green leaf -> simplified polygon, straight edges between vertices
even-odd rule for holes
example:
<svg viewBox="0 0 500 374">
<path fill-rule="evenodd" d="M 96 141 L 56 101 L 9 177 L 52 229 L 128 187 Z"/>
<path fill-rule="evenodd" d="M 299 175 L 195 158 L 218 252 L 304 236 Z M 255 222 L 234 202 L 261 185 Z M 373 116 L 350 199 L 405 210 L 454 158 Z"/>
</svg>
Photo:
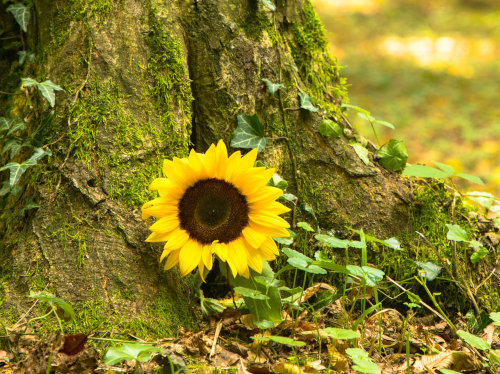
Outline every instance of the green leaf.
<svg viewBox="0 0 500 374">
<path fill-rule="evenodd" d="M 447 239 L 450 240 L 460 242 L 468 242 L 469 240 L 467 233 L 467 232 L 458 225 L 454 224 L 445 224 L 448 229 L 447 235 Z"/>
<path fill-rule="evenodd" d="M 460 331 L 457 331 L 457 335 L 464 341 L 476 348 L 480 350 L 487 350 L 491 349 L 491 346 L 487 342 L 480 338 L 474 335 L 462 330 L 458 330 Z"/>
<path fill-rule="evenodd" d="M 300 107 L 311 112 L 317 112 L 319 109 L 313 106 L 313 105 L 310 100 L 310 96 L 306 93 L 299 92 L 300 102 Z"/>
<path fill-rule="evenodd" d="M 274 322 L 266 320 L 263 320 L 259 321 L 254 321 L 254 323 L 258 328 L 263 329 L 267 329 L 274 328 L 275 326 Z"/>
<path fill-rule="evenodd" d="M 500 199 L 495 198 L 495 196 L 490 193 L 486 192 L 477 191 L 473 191 L 466 194 L 465 196 L 479 204 L 489 210 L 494 205 L 492 204 L 496 201 L 500 201 Z M 1 132 L 1 127 L 0 130 Z"/>
<path fill-rule="evenodd" d="M 450 166 L 436 161 L 432 161 L 435 165 L 449 176 L 453 176 L 455 172 L 454 168 L 453 168 Z"/>
<path fill-rule="evenodd" d="M 298 222 L 297 225 L 297 227 L 299 227 L 305 230 L 310 232 L 314 232 L 315 230 L 306 222 Z"/>
<path fill-rule="evenodd" d="M 10 118 L 0 117 L 0 132 L 6 131 L 10 129 L 10 127 L 18 120 L 17 116 L 16 118 Z"/>
<path fill-rule="evenodd" d="M 269 0 L 260 0 L 263 4 L 269 8 L 273 13 L 276 9 L 273 3 Z"/>
<path fill-rule="evenodd" d="M 16 122 L 9 130 L 6 135 L 7 136 L 8 136 L 17 131 L 20 131 L 26 129 L 26 125 L 25 122 L 21 121 L 20 122 Z"/>
<path fill-rule="evenodd" d="M 461 374 L 461 372 L 459 372 L 449 369 L 445 369 L 442 368 L 438 370 L 443 374 Z"/>
<path fill-rule="evenodd" d="M 408 158 L 407 151 L 403 142 L 403 141 L 392 139 L 389 142 L 377 151 L 377 155 L 379 158 L 379 163 L 384 167 L 389 170 L 397 171 L 401 171 L 404 167 Z"/>
<path fill-rule="evenodd" d="M 107 365 L 114 365 L 119 363 L 125 360 L 136 360 L 142 362 L 149 361 L 152 353 L 162 353 L 162 350 L 149 344 L 133 343 L 128 343 L 123 345 L 109 348 L 104 358 L 104 363 Z"/>
<path fill-rule="evenodd" d="M 288 187 L 288 183 L 277 174 L 274 174 L 271 179 L 269 183 L 269 185 L 280 188 L 280 189 L 284 190 Z"/>
<path fill-rule="evenodd" d="M 10 158 L 12 158 L 18 153 L 22 146 L 19 140 L 14 138 L 9 138 L 5 143 L 4 147 L 2 149 L 2 154 L 9 151 L 10 149 Z"/>
<path fill-rule="evenodd" d="M 294 239 L 290 237 L 286 237 L 282 238 L 273 238 L 278 244 L 285 245 L 289 245 L 293 244 Z"/>
<path fill-rule="evenodd" d="M 259 153 L 265 148 L 267 141 L 265 137 L 264 128 L 257 115 L 239 114 L 237 117 L 238 125 L 234 132 L 230 146 L 236 148 L 256 148 Z"/>
<path fill-rule="evenodd" d="M 292 258 L 298 258 L 306 262 L 306 265 L 313 262 L 313 260 L 309 257 L 297 251 L 286 247 L 282 249 L 282 251 L 287 257 Z"/>
<path fill-rule="evenodd" d="M 25 211 L 33 209 L 37 209 L 41 206 L 39 204 L 34 201 L 32 197 L 25 199 L 25 204 L 23 208 L 19 211 L 19 216 L 23 217 L 25 213 Z"/>
<path fill-rule="evenodd" d="M 407 176 L 411 176 L 425 178 L 446 178 L 450 177 L 450 175 L 441 170 L 431 167 L 423 165 L 408 165 L 403 171 L 402 175 Z"/>
<path fill-rule="evenodd" d="M 361 118 L 364 119 L 369 122 L 372 123 L 375 121 L 375 118 L 369 114 L 363 113 L 361 112 L 356 114 Z"/>
<path fill-rule="evenodd" d="M 500 326 L 500 312 L 493 312 L 489 314 L 489 318 L 490 317 L 492 321 L 493 319 L 493 324 L 496 326 Z"/>
<path fill-rule="evenodd" d="M 330 247 L 337 248 L 347 248 L 348 246 L 348 241 L 339 239 L 328 235 L 322 234 L 317 234 L 316 236 L 315 234 L 315 239 Z"/>
<path fill-rule="evenodd" d="M 241 287 L 237 286 L 239 287 L 234 287 L 234 291 L 239 294 L 245 298 L 250 298 L 256 300 L 265 300 L 269 299 L 269 297 L 265 295 L 260 291 L 255 289 L 250 289 L 245 287 Z"/>
<path fill-rule="evenodd" d="M 6 10 L 7 11 L 11 13 L 16 21 L 20 26 L 24 32 L 27 32 L 27 26 L 29 22 L 30 18 L 30 8 L 25 5 L 21 3 L 15 3 L 17 4 L 12 4 L 7 7 Z"/>
<path fill-rule="evenodd" d="M 48 292 L 44 291 L 36 292 L 30 291 L 29 297 L 40 300 L 46 302 L 50 305 L 61 308 L 64 312 L 65 316 L 73 321 L 76 317 L 72 306 L 65 301 L 59 298 Z"/>
<path fill-rule="evenodd" d="M 280 198 L 282 198 L 290 202 L 296 201 L 297 200 L 297 196 L 294 195 L 289 193 L 285 193 L 281 195 Z"/>
<path fill-rule="evenodd" d="M 325 328 L 324 331 L 328 333 L 328 335 L 334 339 L 344 340 L 353 339 L 360 337 L 360 335 L 358 331 L 351 330 L 339 328 Z"/>
<path fill-rule="evenodd" d="M 382 241 L 388 247 L 395 250 L 402 251 L 404 251 L 403 250 L 398 239 L 394 237 Z"/>
<path fill-rule="evenodd" d="M 0 188 L 0 197 L 4 196 L 10 192 L 11 191 L 11 187 L 9 182 L 8 181 L 4 181 L 2 184 L 2 186 Z"/>
<path fill-rule="evenodd" d="M 395 130 L 395 126 L 392 124 L 386 121 L 380 120 L 375 120 L 374 123 L 377 124 L 390 128 L 393 130 Z"/>
<path fill-rule="evenodd" d="M 34 154 L 27 160 L 20 164 L 16 162 L 11 162 L 4 166 L 0 168 L 0 172 L 1 171 L 9 169 L 10 173 L 9 183 L 12 188 L 19 180 L 28 167 L 36 165 L 37 161 L 42 157 L 46 155 L 51 155 L 50 149 L 44 150 L 40 148 L 36 148 Z"/>
<path fill-rule="evenodd" d="M 37 88 L 38 88 L 42 95 L 49 103 L 51 107 L 54 107 L 55 103 L 55 92 L 53 91 L 58 91 L 63 90 L 59 85 L 55 84 L 49 80 L 45 81 L 37 84 Z"/>
<path fill-rule="evenodd" d="M 297 347 L 298 346 L 305 346 L 306 344 L 305 342 L 301 341 L 297 341 L 293 339 L 285 337 L 271 335 L 270 337 L 269 335 L 269 340 L 285 345 Z"/>
<path fill-rule="evenodd" d="M 481 178 L 480 178 L 476 176 L 464 173 L 457 173 L 456 176 L 474 183 L 484 186 L 484 183 Z"/>
<path fill-rule="evenodd" d="M 269 265 L 267 261 L 263 261 L 263 266 L 261 274 L 256 273 L 254 270 L 250 269 L 250 279 L 237 275 L 235 279 L 229 271 L 229 280 L 232 285 L 236 287 L 241 287 L 257 291 L 266 296 L 267 300 L 256 299 L 242 295 L 250 312 L 256 316 L 258 320 L 268 320 L 274 322 L 282 322 L 281 310 L 282 306 L 281 299 L 278 286 L 268 285 L 264 285 L 255 281 L 252 277 L 261 276 L 271 279 L 274 279 L 274 273 Z M 221 266 L 220 269 L 225 269 L 225 266 Z M 220 271 L 224 274 L 224 270 Z"/>
<path fill-rule="evenodd" d="M 29 87 L 35 85 L 39 84 L 38 83 L 37 81 L 31 78 L 22 78 L 22 87 Z"/>
<path fill-rule="evenodd" d="M 365 373 L 375 374 L 380 372 L 380 368 L 374 363 L 370 359 L 367 353 L 363 350 L 359 348 L 349 348 L 345 351 L 352 360 L 355 365 L 351 366 L 354 370 Z"/>
<path fill-rule="evenodd" d="M 496 349 L 498 350 L 491 350 L 488 357 L 490 361 L 496 365 L 500 365 L 500 349 Z"/>
<path fill-rule="evenodd" d="M 385 274 L 384 272 L 378 269 L 367 266 L 362 266 L 362 267 L 354 265 L 347 265 L 346 267 L 350 274 L 361 278 L 365 281 L 367 286 L 375 287 L 383 278 Z"/>
<path fill-rule="evenodd" d="M 482 247 L 484 248 L 480 248 L 471 255 L 470 258 L 471 262 L 474 264 L 478 263 L 480 260 L 489 254 L 489 252 L 486 248 Z"/>
<path fill-rule="evenodd" d="M 366 115 L 370 115 L 370 112 L 358 106 L 356 106 L 348 104 L 343 104 L 342 103 L 341 108 L 345 108 L 352 109 L 360 113 L 362 113 Z"/>
<path fill-rule="evenodd" d="M 360 159 L 367 165 L 370 163 L 368 156 L 369 152 L 363 145 L 352 140 L 350 142 L 349 140 L 349 145 L 353 148 Z"/>
<path fill-rule="evenodd" d="M 420 273 L 424 276 L 425 276 L 428 281 L 432 281 L 437 277 L 440 272 L 442 268 L 442 267 L 431 262 L 425 262 L 415 261 L 415 262 L 420 269 Z"/>
<path fill-rule="evenodd" d="M 269 80 L 270 79 L 264 78 L 261 80 L 266 83 L 269 93 L 271 93 L 273 95 L 281 88 L 285 88 L 285 86 L 283 84 L 279 83 L 274 83 Z"/>
<path fill-rule="evenodd" d="M 327 119 L 323 119 L 325 120 L 322 120 L 319 126 L 319 131 L 321 135 L 326 136 L 334 137 L 336 138 L 341 136 L 343 132 L 342 128 L 336 123 L 331 120 Z"/>
</svg>

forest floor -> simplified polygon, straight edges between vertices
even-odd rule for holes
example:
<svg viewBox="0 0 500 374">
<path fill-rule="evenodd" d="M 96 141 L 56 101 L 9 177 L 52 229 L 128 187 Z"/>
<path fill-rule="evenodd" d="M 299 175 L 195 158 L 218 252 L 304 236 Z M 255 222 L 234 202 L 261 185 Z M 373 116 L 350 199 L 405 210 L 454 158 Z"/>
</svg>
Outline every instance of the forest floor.
<svg viewBox="0 0 500 374">
<path fill-rule="evenodd" d="M 347 77 L 351 104 L 367 109 L 374 117 L 394 124 L 396 131 L 382 126 L 376 129 L 383 143 L 392 138 L 402 139 L 407 146 L 410 163 L 438 161 L 452 166 L 459 172 L 465 172 L 481 177 L 487 184 L 484 190 L 500 196 L 500 107 L 498 103 L 498 83 L 500 79 L 500 29 L 497 24 L 500 17 L 500 2 L 488 0 L 447 0 L 427 1 L 405 0 L 312 0 L 328 33 L 331 52 L 343 67 L 341 74 Z M 350 119 L 363 134 L 375 142 L 375 138 L 368 123 L 353 112 Z"/>
<path fill-rule="evenodd" d="M 412 304 L 405 315 L 392 308 L 376 308 L 373 289 L 352 288 L 350 293 L 329 303 L 336 290 L 326 283 L 316 283 L 301 292 L 301 297 L 286 304 L 282 311 L 283 322 L 277 323 L 257 323 L 254 316 L 245 312 L 241 300 L 231 298 L 219 300 L 219 304 L 228 306 L 221 312 L 208 315 L 196 331 L 187 331 L 180 326 L 175 337 L 148 342 L 128 333 L 116 331 L 94 331 L 88 335 L 83 333 L 66 335 L 59 332 L 45 336 L 38 334 L 33 320 L 22 319 L 14 326 L 5 326 L 4 346 L 8 350 L 0 350 L 0 374 L 27 373 L 106 373 L 253 373 L 257 374 L 344 373 L 441 373 L 445 374 L 468 373 L 498 373 L 500 369 L 500 312 L 475 318 L 472 314 L 455 316 L 452 321 L 422 301 Z M 421 306 L 426 311 L 417 316 L 416 312 Z M 360 300 L 366 309 L 363 314 L 359 308 Z"/>
</svg>

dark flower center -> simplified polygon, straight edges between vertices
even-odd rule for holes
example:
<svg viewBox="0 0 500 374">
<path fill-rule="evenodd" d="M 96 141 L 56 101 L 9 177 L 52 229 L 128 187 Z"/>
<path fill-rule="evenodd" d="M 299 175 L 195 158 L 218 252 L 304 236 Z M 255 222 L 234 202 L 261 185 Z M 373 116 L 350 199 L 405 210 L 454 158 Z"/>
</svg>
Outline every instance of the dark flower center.
<svg viewBox="0 0 500 374">
<path fill-rule="evenodd" d="M 216 240 L 222 243 L 227 243 L 236 239 L 241 236 L 241 232 L 248 223 L 248 215 L 249 211 L 246 199 L 232 184 L 222 180 L 212 178 L 199 181 L 187 189 L 179 202 L 179 218 L 181 227 L 189 233 L 190 237 L 203 244 L 210 244 Z"/>
</svg>

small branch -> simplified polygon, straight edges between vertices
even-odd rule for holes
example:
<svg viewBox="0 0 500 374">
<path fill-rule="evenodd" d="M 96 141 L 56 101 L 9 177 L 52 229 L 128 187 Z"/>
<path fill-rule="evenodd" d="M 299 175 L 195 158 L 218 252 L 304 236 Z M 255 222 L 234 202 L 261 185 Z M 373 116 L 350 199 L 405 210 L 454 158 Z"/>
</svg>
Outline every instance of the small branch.
<svg viewBox="0 0 500 374">
<path fill-rule="evenodd" d="M 22 92 L 18 93 L 13 93 L 2 91 L 0 91 L 0 94 L 11 95 L 22 95 Z"/>
</svg>

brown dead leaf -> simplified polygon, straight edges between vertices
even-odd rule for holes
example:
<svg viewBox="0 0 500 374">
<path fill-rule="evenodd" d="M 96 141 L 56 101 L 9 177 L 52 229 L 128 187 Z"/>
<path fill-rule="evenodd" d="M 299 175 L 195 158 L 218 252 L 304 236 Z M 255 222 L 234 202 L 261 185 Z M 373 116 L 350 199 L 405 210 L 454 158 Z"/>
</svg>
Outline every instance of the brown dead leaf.
<svg viewBox="0 0 500 374">
<path fill-rule="evenodd" d="M 292 364 L 288 363 L 282 363 L 284 362 L 273 365 L 272 368 L 276 373 L 281 374 L 301 374 L 302 372 L 299 366 L 297 365 Z"/>
<path fill-rule="evenodd" d="M 482 367 L 481 362 L 468 352 L 452 351 L 447 351 L 434 355 L 423 355 L 416 360 L 412 368 L 418 372 L 424 372 L 430 370 L 449 369 L 457 371 L 471 371 L 476 370 Z"/>
</svg>

